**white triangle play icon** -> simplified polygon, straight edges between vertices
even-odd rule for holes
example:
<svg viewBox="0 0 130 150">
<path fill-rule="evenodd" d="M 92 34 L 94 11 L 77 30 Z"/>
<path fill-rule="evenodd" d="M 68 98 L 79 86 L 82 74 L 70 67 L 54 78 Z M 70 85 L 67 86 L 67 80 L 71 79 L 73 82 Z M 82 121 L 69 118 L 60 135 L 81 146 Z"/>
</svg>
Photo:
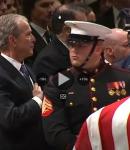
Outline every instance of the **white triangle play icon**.
<svg viewBox="0 0 130 150">
<path fill-rule="evenodd" d="M 60 73 L 58 73 L 58 86 L 59 86 L 70 80 L 71 79 L 66 76 Z"/>
</svg>

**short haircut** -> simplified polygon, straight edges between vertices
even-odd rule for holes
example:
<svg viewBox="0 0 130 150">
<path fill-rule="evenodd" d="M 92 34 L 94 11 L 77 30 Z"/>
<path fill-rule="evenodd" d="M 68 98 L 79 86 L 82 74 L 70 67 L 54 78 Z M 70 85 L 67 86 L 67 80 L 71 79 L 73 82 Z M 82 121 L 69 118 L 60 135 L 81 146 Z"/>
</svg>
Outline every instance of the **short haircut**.
<svg viewBox="0 0 130 150">
<path fill-rule="evenodd" d="M 24 16 L 16 14 L 6 14 L 8 15 L 4 15 L 0 16 L 0 50 L 5 50 L 8 46 L 8 39 L 9 35 L 14 35 L 12 36 L 18 37 L 21 32 L 19 31 L 22 31 L 18 28 L 18 24 L 19 20 L 23 20 L 27 21 L 27 17 L 26 19 Z"/>
<path fill-rule="evenodd" d="M 67 20 L 75 20 L 76 18 L 76 14 L 77 12 L 81 12 L 85 13 L 85 10 L 77 5 L 71 4 L 67 5 L 63 5 L 66 7 L 61 6 L 55 11 L 52 17 L 52 22 L 51 29 L 52 27 L 52 32 L 56 34 L 60 34 L 62 31 L 64 24 L 65 26 L 64 22 Z"/>
<path fill-rule="evenodd" d="M 31 14 L 36 2 L 40 0 L 22 0 L 22 7 L 23 15 L 26 16 L 30 21 L 31 17 Z"/>
<path fill-rule="evenodd" d="M 77 5 L 80 7 L 84 8 L 87 16 L 91 11 L 92 13 L 93 9 L 85 3 L 81 2 L 83 3 L 74 4 Z"/>
<path fill-rule="evenodd" d="M 53 15 L 52 18 L 52 32 L 56 34 L 60 34 L 62 31 L 62 29 L 64 25 L 64 21 L 67 20 L 73 20 L 75 18 L 74 14 L 71 10 L 65 9 L 67 10 L 59 11 L 61 10 L 56 10 Z"/>
</svg>

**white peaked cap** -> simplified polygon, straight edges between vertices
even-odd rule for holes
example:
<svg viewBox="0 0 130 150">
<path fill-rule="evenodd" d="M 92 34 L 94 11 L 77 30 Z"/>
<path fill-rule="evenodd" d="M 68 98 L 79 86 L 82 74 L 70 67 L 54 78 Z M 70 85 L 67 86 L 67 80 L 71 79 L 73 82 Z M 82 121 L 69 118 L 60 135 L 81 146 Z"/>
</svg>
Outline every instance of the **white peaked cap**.
<svg viewBox="0 0 130 150">
<path fill-rule="evenodd" d="M 101 25 L 94 23 L 82 21 L 65 21 L 65 24 L 71 28 L 71 34 L 83 35 L 90 36 L 98 36 L 98 39 L 104 39 L 106 34 L 108 34 L 112 33 L 111 29 L 102 25 Z"/>
</svg>

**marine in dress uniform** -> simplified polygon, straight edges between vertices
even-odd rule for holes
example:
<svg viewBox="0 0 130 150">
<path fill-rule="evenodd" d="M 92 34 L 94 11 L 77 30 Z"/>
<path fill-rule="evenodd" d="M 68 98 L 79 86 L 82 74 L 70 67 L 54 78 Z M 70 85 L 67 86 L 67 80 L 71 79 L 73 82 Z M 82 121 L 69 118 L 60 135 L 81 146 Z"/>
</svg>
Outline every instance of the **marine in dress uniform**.
<svg viewBox="0 0 130 150">
<path fill-rule="evenodd" d="M 111 33 L 110 29 L 103 26 L 92 23 L 87 22 L 75 21 L 66 21 L 66 24 L 71 27 L 71 33 L 68 39 L 68 41 L 72 48 L 78 45 L 79 51 L 85 47 L 84 43 L 87 43 L 85 51 L 89 51 L 86 57 L 85 62 L 91 63 L 93 66 L 98 59 L 99 59 L 98 65 L 95 65 L 93 71 L 83 69 L 86 64 L 82 64 L 77 67 L 74 66 L 73 61 L 72 63 L 73 67 L 66 70 L 61 73 L 51 77 L 49 82 L 45 88 L 44 93 L 45 95 L 42 108 L 43 124 L 44 131 L 46 139 L 49 144 L 53 146 L 57 149 L 72 149 L 72 148 L 82 124 L 85 120 L 91 113 L 96 111 L 100 108 L 113 102 L 119 100 L 124 97 L 130 94 L 130 72 L 120 69 L 115 68 L 109 64 L 103 62 L 103 55 L 101 60 L 98 56 L 94 57 L 94 55 L 97 55 L 97 48 L 99 48 L 98 51 L 101 51 L 98 55 L 102 55 L 102 54 L 101 47 L 99 47 L 98 42 L 102 42 L 105 35 Z M 61 83 L 60 74 L 64 76 L 73 76 L 73 84 L 68 88 L 64 85 L 58 85 Z M 88 44 L 90 47 L 92 48 L 88 48 Z"/>
</svg>

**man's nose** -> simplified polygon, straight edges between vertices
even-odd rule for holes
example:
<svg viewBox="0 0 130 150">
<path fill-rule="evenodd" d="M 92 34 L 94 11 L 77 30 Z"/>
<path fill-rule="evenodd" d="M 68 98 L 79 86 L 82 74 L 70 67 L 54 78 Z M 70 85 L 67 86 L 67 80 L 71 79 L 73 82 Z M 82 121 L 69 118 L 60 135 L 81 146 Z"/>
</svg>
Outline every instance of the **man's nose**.
<svg viewBox="0 0 130 150">
<path fill-rule="evenodd" d="M 0 6 L 2 11 L 5 12 L 7 9 L 7 4 L 4 2 L 2 2 Z"/>
<path fill-rule="evenodd" d="M 71 47 L 69 50 L 74 53 L 78 53 L 79 49 L 76 47 Z"/>
<path fill-rule="evenodd" d="M 35 44 L 36 40 L 36 39 L 32 33 L 32 40 Z"/>
<path fill-rule="evenodd" d="M 17 10 L 13 5 L 11 11 L 13 13 L 17 13 Z"/>
</svg>

